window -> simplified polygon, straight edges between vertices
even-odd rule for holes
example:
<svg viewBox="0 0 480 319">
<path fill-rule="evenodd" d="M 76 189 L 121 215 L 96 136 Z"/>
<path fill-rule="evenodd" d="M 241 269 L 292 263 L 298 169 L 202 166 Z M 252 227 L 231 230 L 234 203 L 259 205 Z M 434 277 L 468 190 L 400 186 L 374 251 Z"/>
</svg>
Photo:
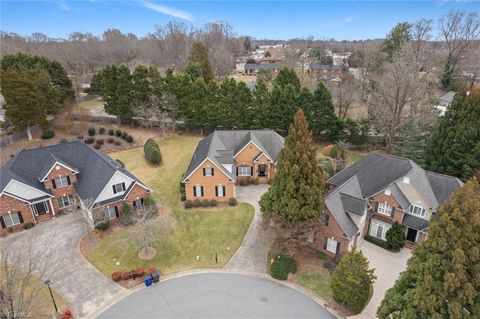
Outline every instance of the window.
<svg viewBox="0 0 480 319">
<path fill-rule="evenodd" d="M 69 176 L 62 176 L 64 177 L 60 177 L 53 180 L 52 183 L 54 189 L 57 188 L 66 186 L 70 185 L 70 180 Z"/>
<path fill-rule="evenodd" d="M 336 253 L 337 251 L 337 241 L 336 241 L 332 238 L 327 238 L 327 242 L 326 249 L 327 250 L 333 253 Z"/>
<path fill-rule="evenodd" d="M 193 187 L 194 197 L 203 197 L 203 186 L 198 185 Z"/>
<path fill-rule="evenodd" d="M 207 176 L 214 176 L 214 169 L 212 168 L 206 167 L 208 168 L 203 168 L 203 172 L 204 174 L 202 175 Z"/>
<path fill-rule="evenodd" d="M 370 235 L 378 238 L 384 240 L 386 240 L 386 236 L 385 238 L 386 233 L 391 226 L 391 225 L 379 222 L 380 221 L 372 220 L 370 230 Z"/>
<path fill-rule="evenodd" d="M 19 224 L 23 222 L 23 221 L 21 218 L 21 213 L 19 212 L 16 212 L 12 213 L 8 213 L 8 214 L 3 216 L 3 220 L 5 224 L 6 227 L 11 227 Z"/>
<path fill-rule="evenodd" d="M 239 166 L 238 169 L 238 176 L 251 176 L 252 168 L 248 166 Z"/>
<path fill-rule="evenodd" d="M 120 192 L 124 192 L 126 188 L 125 187 L 125 183 L 119 183 L 114 185 L 113 186 L 113 193 L 115 194 Z"/>
<path fill-rule="evenodd" d="M 104 212 L 105 216 L 106 219 L 111 220 L 115 219 L 117 218 L 116 207 L 114 206 L 112 207 L 107 207 Z"/>
<path fill-rule="evenodd" d="M 220 185 L 216 185 L 218 186 L 215 186 L 216 196 L 219 197 L 225 197 L 225 186 Z"/>
<path fill-rule="evenodd" d="M 327 226 L 328 226 L 329 222 L 329 215 L 324 213 L 321 217 L 321 224 Z"/>
<path fill-rule="evenodd" d="M 35 204 L 32 206 L 34 211 L 35 215 L 41 215 L 46 213 L 49 212 L 48 206 L 49 206 L 45 200 L 44 202 L 40 202 Z"/>
<path fill-rule="evenodd" d="M 392 207 L 386 203 L 387 202 L 381 203 L 379 201 L 377 212 L 386 215 L 391 216 L 392 211 Z"/>
<path fill-rule="evenodd" d="M 72 195 L 67 195 L 69 196 L 63 196 L 59 198 L 58 199 L 58 204 L 60 208 L 62 208 L 70 206 L 74 204 L 75 203 L 74 199 Z"/>
<path fill-rule="evenodd" d="M 425 217 L 425 209 L 420 206 L 415 205 L 411 205 L 409 209 L 409 212 L 415 215 L 422 216 L 420 217 Z"/>
<path fill-rule="evenodd" d="M 142 209 L 143 205 L 143 199 L 138 199 L 134 201 L 133 200 L 133 204 L 134 210 L 138 210 Z"/>
</svg>

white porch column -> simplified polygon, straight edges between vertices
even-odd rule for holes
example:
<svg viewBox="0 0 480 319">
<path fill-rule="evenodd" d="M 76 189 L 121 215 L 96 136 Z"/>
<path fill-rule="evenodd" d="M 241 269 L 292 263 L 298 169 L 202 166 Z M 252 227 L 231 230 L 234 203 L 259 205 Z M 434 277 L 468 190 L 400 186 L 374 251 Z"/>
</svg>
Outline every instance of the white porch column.
<svg viewBox="0 0 480 319">
<path fill-rule="evenodd" d="M 49 198 L 49 201 L 50 207 L 52 211 L 52 215 L 55 216 L 55 212 L 52 202 L 51 198 Z"/>
<path fill-rule="evenodd" d="M 33 210 L 32 205 L 29 205 L 30 210 L 32 215 L 33 220 L 36 225 L 37 222 L 35 216 L 35 214 Z"/>
</svg>

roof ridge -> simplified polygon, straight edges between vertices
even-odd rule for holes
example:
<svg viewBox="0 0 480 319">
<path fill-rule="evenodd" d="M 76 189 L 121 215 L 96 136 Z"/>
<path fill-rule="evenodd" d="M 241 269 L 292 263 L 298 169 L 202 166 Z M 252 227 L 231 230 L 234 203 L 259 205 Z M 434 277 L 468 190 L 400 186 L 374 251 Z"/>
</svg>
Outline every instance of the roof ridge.
<svg viewBox="0 0 480 319">
<path fill-rule="evenodd" d="M 340 192 L 340 195 L 345 195 L 352 198 L 360 200 L 365 200 L 365 198 L 362 194 L 362 198 L 357 197 L 349 194 L 347 193 Z"/>
<path fill-rule="evenodd" d="M 453 179 L 456 179 L 460 181 L 460 179 L 459 178 L 455 176 L 442 173 L 441 173 L 427 170 L 423 170 L 427 173 L 428 173 L 441 176 L 446 177 Z"/>
<path fill-rule="evenodd" d="M 27 152 L 34 151 L 40 149 L 49 148 L 61 145 L 77 143 L 80 143 L 85 144 L 79 140 L 71 140 L 73 141 L 69 141 L 61 143 L 51 144 L 43 146 L 39 146 L 34 148 L 25 149 L 25 148 L 21 150 L 16 154 L 18 154 L 22 152 Z M 14 159 L 16 157 L 15 155 Z"/>
</svg>

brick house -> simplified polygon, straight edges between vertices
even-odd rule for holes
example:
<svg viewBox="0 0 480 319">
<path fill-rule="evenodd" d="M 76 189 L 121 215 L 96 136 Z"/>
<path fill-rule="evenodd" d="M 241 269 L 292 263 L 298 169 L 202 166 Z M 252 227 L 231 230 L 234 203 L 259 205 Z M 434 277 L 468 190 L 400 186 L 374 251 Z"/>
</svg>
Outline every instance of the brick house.
<svg viewBox="0 0 480 319">
<path fill-rule="evenodd" d="M 314 63 L 312 63 L 312 65 L 311 63 L 307 72 L 312 75 L 311 76 L 312 78 L 318 81 L 322 80 L 322 81 L 326 82 L 331 81 L 335 79 L 341 78 L 343 74 L 342 66 L 340 65 L 335 65 L 333 64 L 329 65 L 325 65 Z"/>
<path fill-rule="evenodd" d="M 333 257 L 339 257 L 360 241 L 367 235 L 386 241 L 385 234 L 395 221 L 403 226 L 407 240 L 405 246 L 411 248 L 428 238 L 429 221 L 437 216 L 438 207 L 449 199 L 450 195 L 457 189 L 463 186 L 462 182 L 455 177 L 440 174 L 424 170 L 411 160 L 395 156 L 371 154 L 362 159 L 333 176 L 327 182 L 330 189 L 325 199 L 324 213 L 321 217 L 315 235 L 314 244 L 316 248 Z"/>
<path fill-rule="evenodd" d="M 219 201 L 226 201 L 230 198 L 235 197 L 235 185 L 242 180 L 258 179 L 258 183 L 267 183 L 275 174 L 277 160 L 284 143 L 283 137 L 270 130 L 234 130 L 230 131 L 216 130 L 199 142 L 182 180 L 185 185 L 186 196 L 187 200 L 200 199 L 215 199 Z"/>
<path fill-rule="evenodd" d="M 86 209 L 92 223 L 95 215 L 104 213 L 108 219 L 115 219 L 118 215 L 119 207 L 126 202 L 136 207 L 141 207 L 144 198 L 153 190 L 138 179 L 108 156 L 86 145 L 81 140 L 21 151 L 0 168 L 0 222 L 2 230 L 12 227 L 21 227 L 23 223 L 31 222 L 35 223 L 50 219 L 63 210 L 73 207 Z"/>
<path fill-rule="evenodd" d="M 279 71 L 281 67 L 279 64 L 275 63 L 268 63 L 260 64 L 254 63 L 256 64 L 250 63 L 246 63 L 244 67 L 244 74 L 249 75 L 256 75 L 257 73 L 260 69 L 266 69 L 271 71 L 272 75 L 276 75 Z"/>
</svg>

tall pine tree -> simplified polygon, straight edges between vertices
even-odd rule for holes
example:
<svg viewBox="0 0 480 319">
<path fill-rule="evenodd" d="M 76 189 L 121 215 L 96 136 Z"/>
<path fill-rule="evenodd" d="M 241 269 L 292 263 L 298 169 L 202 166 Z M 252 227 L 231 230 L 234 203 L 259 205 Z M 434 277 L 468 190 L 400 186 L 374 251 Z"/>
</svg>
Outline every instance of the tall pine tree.
<svg viewBox="0 0 480 319">
<path fill-rule="evenodd" d="M 200 42 L 195 42 L 193 45 L 185 67 L 185 73 L 189 74 L 194 79 L 201 77 L 207 83 L 213 79 L 213 72 L 212 67 L 209 61 L 208 54 L 208 50 L 206 46 Z"/>
<path fill-rule="evenodd" d="M 325 85 L 321 82 L 319 82 L 313 94 L 313 100 L 309 107 L 306 111 L 310 119 L 311 127 L 314 134 L 318 136 L 322 135 L 336 141 L 342 136 L 343 130 L 343 122 L 336 116 L 334 105 L 329 91 Z"/>
<path fill-rule="evenodd" d="M 425 138 L 420 127 L 414 119 L 410 119 L 401 127 L 399 137 L 396 144 L 395 148 L 395 153 L 399 156 L 408 158 L 420 165 L 423 166 L 425 161 L 425 147 L 426 145 Z"/>
<path fill-rule="evenodd" d="M 290 126 L 289 132 L 286 138 L 284 147 L 279 157 L 276 174 L 272 184 L 267 193 L 262 196 L 260 204 L 263 211 L 275 213 L 281 216 L 288 221 L 293 222 L 298 222 L 317 217 L 323 210 L 323 197 L 325 184 L 324 175 L 321 168 L 317 165 L 316 150 L 312 142 L 312 135 L 308 128 L 308 122 L 302 109 L 295 114 L 294 121 Z"/>
<path fill-rule="evenodd" d="M 393 288 L 389 289 L 377 312 L 378 317 L 382 319 L 387 318 L 423 319 L 434 318 L 480 318 L 480 185 L 477 179 L 473 178 L 453 194 L 449 202 L 443 205 L 439 210 L 440 219 L 431 221 L 428 240 L 414 249 L 413 255 L 408 262 L 407 269 L 396 282 Z"/>
</svg>

